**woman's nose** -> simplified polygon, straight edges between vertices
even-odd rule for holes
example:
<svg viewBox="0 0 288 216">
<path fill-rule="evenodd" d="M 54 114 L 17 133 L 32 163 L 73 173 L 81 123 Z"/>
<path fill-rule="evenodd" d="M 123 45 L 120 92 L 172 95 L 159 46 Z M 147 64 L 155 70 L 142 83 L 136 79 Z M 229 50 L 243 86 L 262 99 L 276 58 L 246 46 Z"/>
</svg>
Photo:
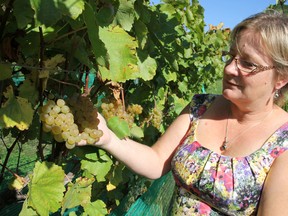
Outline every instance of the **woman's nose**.
<svg viewBox="0 0 288 216">
<path fill-rule="evenodd" d="M 235 58 L 232 59 L 228 62 L 226 64 L 224 68 L 224 73 L 229 74 L 233 74 L 237 75 L 239 71 L 238 70 L 236 63 Z"/>
</svg>

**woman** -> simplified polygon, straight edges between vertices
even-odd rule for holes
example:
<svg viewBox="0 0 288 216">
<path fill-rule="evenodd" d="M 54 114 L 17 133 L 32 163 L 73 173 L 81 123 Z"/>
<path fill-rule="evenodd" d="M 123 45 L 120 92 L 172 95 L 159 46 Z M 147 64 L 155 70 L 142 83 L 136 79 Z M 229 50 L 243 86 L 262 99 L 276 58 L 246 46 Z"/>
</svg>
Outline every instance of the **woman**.
<svg viewBox="0 0 288 216">
<path fill-rule="evenodd" d="M 260 13 L 245 20 L 236 26 L 232 33 L 231 48 L 229 54 L 230 58 L 224 68 L 223 85 L 223 95 L 195 95 L 191 102 L 171 125 L 160 139 L 151 148 L 129 139 L 119 140 L 115 134 L 108 129 L 102 115 L 99 127 L 104 131 L 104 135 L 96 145 L 106 150 L 120 160 L 137 173 L 152 179 L 159 178 L 171 169 L 176 182 L 175 200 L 171 211 L 173 215 L 288 215 L 288 159 L 288 114 L 275 103 L 275 99 L 288 82 L 288 18 L 284 15 L 268 13 Z"/>
</svg>

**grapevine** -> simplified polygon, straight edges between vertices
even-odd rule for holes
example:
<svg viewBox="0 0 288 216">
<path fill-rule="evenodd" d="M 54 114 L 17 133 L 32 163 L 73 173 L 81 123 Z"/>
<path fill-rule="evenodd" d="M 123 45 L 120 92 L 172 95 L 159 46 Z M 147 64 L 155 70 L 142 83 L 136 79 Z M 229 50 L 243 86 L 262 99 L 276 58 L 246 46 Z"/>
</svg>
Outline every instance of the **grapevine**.
<svg viewBox="0 0 288 216">
<path fill-rule="evenodd" d="M 78 97 L 73 99 L 75 100 L 70 100 L 70 104 L 62 99 L 58 99 L 56 102 L 52 100 L 48 100 L 46 104 L 41 108 L 40 119 L 42 122 L 42 128 L 44 132 L 51 132 L 54 138 L 58 142 L 65 142 L 66 147 L 70 149 L 74 148 L 76 143 L 80 141 L 81 139 L 86 141 L 88 144 L 92 144 L 98 141 L 103 134 L 102 130 L 98 130 L 99 121 L 97 118 L 98 113 L 96 107 L 95 109 L 93 105 L 89 98 L 82 96 Z"/>
</svg>

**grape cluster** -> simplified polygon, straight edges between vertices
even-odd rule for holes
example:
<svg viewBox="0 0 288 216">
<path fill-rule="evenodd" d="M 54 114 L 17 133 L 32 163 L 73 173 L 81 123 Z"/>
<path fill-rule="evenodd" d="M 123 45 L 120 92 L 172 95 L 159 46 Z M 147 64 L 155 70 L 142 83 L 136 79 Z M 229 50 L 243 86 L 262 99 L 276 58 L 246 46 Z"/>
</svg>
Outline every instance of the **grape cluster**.
<svg viewBox="0 0 288 216">
<path fill-rule="evenodd" d="M 74 148 L 75 144 L 81 140 L 81 139 L 86 140 L 88 144 L 92 144 L 98 141 L 103 134 L 102 130 L 98 130 L 99 119 L 98 121 L 97 116 L 97 110 L 93 109 L 93 105 L 81 104 L 82 100 L 79 101 L 78 106 L 74 106 L 70 107 L 63 99 L 58 99 L 56 102 L 52 100 L 48 100 L 46 104 L 41 108 L 40 113 L 40 119 L 43 123 L 42 129 L 46 132 L 51 132 L 54 138 L 58 142 L 65 142 L 66 148 L 70 149 Z M 81 111 L 84 116 L 85 114 L 82 108 L 80 111 L 80 107 L 84 107 L 86 109 L 85 112 L 92 112 L 93 118 L 91 116 L 89 122 L 87 119 L 80 115 Z"/>
<path fill-rule="evenodd" d="M 142 106 L 135 104 L 128 105 L 127 110 L 127 112 L 121 102 L 117 101 L 113 101 L 115 102 L 110 102 L 104 103 L 104 101 L 101 105 L 102 113 L 105 119 L 109 120 L 108 119 L 114 116 L 116 116 L 126 121 L 131 129 L 132 125 L 133 126 L 135 119 L 135 117 L 141 114 L 143 110 Z"/>
<path fill-rule="evenodd" d="M 98 130 L 99 119 L 98 118 L 98 111 L 97 109 L 92 102 L 89 97 L 85 96 L 75 96 L 77 97 L 72 97 L 68 102 L 75 119 L 75 123 L 78 125 L 80 132 L 81 130 L 81 134 L 80 134 L 82 139 L 87 141 L 88 144 L 92 144 L 98 141 L 103 134 L 102 130 Z"/>
<path fill-rule="evenodd" d="M 155 107 L 155 108 L 152 109 L 151 116 L 151 120 L 152 118 L 151 122 L 154 127 L 158 129 L 160 128 L 162 121 L 163 114 L 162 113 L 160 109 L 159 111 L 159 109 Z"/>
</svg>

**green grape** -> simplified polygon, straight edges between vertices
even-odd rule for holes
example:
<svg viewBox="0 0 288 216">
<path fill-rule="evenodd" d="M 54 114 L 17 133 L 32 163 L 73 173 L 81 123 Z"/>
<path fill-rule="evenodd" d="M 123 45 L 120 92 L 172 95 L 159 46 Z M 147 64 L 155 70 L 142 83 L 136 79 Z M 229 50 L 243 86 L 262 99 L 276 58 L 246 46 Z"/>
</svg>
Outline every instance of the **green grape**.
<svg viewBox="0 0 288 216">
<path fill-rule="evenodd" d="M 59 106 L 55 105 L 52 110 L 56 113 L 58 113 L 56 114 L 60 113 L 61 109 Z"/>
<path fill-rule="evenodd" d="M 74 123 L 70 125 L 70 130 L 78 129 L 78 125 Z"/>
<path fill-rule="evenodd" d="M 76 141 L 75 137 L 70 135 L 67 140 L 66 142 L 71 145 L 73 145 L 77 142 L 74 141 Z"/>
<path fill-rule="evenodd" d="M 45 105 L 41 108 L 41 112 L 45 114 L 51 113 L 50 112 L 52 108 L 50 107 L 52 106 L 46 105 Z"/>
<path fill-rule="evenodd" d="M 88 139 L 89 136 L 90 135 L 85 132 L 82 132 L 81 135 L 81 139 L 86 140 Z"/>
<path fill-rule="evenodd" d="M 67 118 L 64 120 L 66 124 L 70 125 L 74 124 L 74 119 L 72 118 Z"/>
<path fill-rule="evenodd" d="M 49 115 L 47 117 L 46 115 L 45 123 L 49 125 L 53 125 L 54 123 L 54 117 L 53 117 Z"/>
<path fill-rule="evenodd" d="M 100 130 L 92 130 L 89 134 L 89 136 L 95 139 L 100 138 L 103 134 L 104 133 Z"/>
<path fill-rule="evenodd" d="M 70 129 L 70 125 L 64 122 L 61 126 L 61 130 L 64 132 L 68 131 Z"/>
<path fill-rule="evenodd" d="M 49 114 L 49 115 L 54 117 L 55 119 L 58 115 L 58 113 L 54 110 L 52 109 Z"/>
<path fill-rule="evenodd" d="M 48 100 L 46 104 L 48 106 L 53 106 L 51 107 L 55 106 L 55 102 L 52 100 Z"/>
<path fill-rule="evenodd" d="M 77 143 L 81 141 L 81 136 L 76 136 L 75 139 L 76 144 Z"/>
<path fill-rule="evenodd" d="M 41 113 L 40 115 L 40 119 L 42 122 L 46 120 L 49 115 L 50 114 L 45 113 Z"/>
<path fill-rule="evenodd" d="M 60 108 L 64 106 L 66 104 L 64 100 L 62 99 L 58 99 L 56 102 L 56 103 Z"/>
<path fill-rule="evenodd" d="M 75 137 L 79 135 L 79 130 L 75 128 L 72 130 L 70 130 L 71 137 L 72 136 L 74 136 Z"/>
<path fill-rule="evenodd" d="M 62 119 L 62 121 L 65 121 L 66 115 L 67 114 L 61 113 L 60 112 L 57 118 Z"/>
<path fill-rule="evenodd" d="M 90 145 L 94 144 L 96 140 L 89 136 L 88 137 L 86 141 L 87 141 L 87 144 L 92 144 Z"/>
<path fill-rule="evenodd" d="M 65 141 L 62 136 L 61 133 L 60 134 L 56 134 L 55 133 L 54 138 L 57 142 L 61 142 Z"/>
<path fill-rule="evenodd" d="M 66 113 L 65 116 L 64 120 L 65 119 L 72 119 L 74 122 L 74 118 L 73 114 L 69 112 L 70 113 Z"/>
<path fill-rule="evenodd" d="M 66 141 L 67 141 L 69 136 L 70 136 L 70 133 L 67 131 L 63 131 L 61 134 L 62 138 Z"/>
<path fill-rule="evenodd" d="M 51 130 L 54 135 L 59 134 L 62 132 L 60 127 L 56 125 L 53 125 Z"/>
<path fill-rule="evenodd" d="M 73 149 L 75 146 L 75 144 L 70 144 L 67 142 L 66 141 L 65 145 L 67 149 Z"/>
<path fill-rule="evenodd" d="M 54 122 L 56 125 L 62 127 L 60 126 L 64 123 L 62 119 L 60 117 L 59 119 L 59 115 L 54 121 Z"/>
<path fill-rule="evenodd" d="M 61 112 L 65 114 L 70 112 L 70 108 L 66 105 L 65 105 L 61 107 Z"/>
<path fill-rule="evenodd" d="M 42 128 L 43 131 L 46 132 L 50 132 L 52 128 L 52 126 L 45 123 L 43 123 Z"/>
<path fill-rule="evenodd" d="M 84 131 L 85 133 L 90 134 L 93 130 L 89 128 L 85 128 Z"/>
</svg>

